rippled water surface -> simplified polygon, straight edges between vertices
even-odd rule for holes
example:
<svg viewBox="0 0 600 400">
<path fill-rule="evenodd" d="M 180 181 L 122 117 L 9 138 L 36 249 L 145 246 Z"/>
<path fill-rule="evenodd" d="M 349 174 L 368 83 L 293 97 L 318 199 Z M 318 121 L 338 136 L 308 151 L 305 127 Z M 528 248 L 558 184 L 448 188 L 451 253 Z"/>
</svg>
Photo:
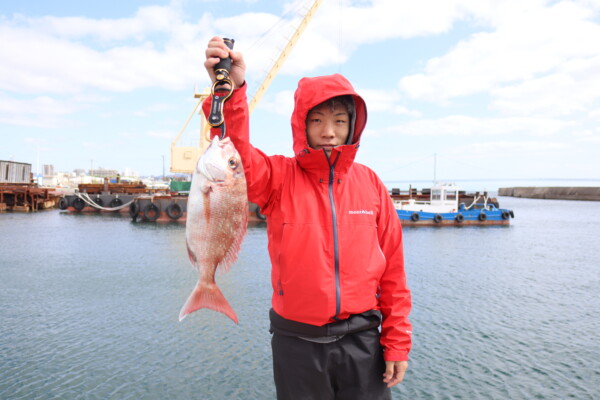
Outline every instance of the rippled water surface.
<svg viewBox="0 0 600 400">
<path fill-rule="evenodd" d="M 107 215 L 75 215 L 54 210 L 30 214 L 0 213 L 0 399 L 274 399 L 267 314 L 270 300 L 269 269 L 264 226 L 250 228 L 237 263 L 228 274 L 216 278 L 240 319 L 239 326 L 220 314 L 203 309 L 178 323 L 178 312 L 198 278 L 187 259 L 183 225 L 132 223 L 129 218 Z M 414 346 L 405 382 L 393 391 L 394 399 L 600 399 L 600 223 L 600 203 L 500 198 L 501 206 L 513 209 L 516 217 L 510 227 L 414 228 L 405 230 L 407 274 L 413 295 Z"/>
</svg>

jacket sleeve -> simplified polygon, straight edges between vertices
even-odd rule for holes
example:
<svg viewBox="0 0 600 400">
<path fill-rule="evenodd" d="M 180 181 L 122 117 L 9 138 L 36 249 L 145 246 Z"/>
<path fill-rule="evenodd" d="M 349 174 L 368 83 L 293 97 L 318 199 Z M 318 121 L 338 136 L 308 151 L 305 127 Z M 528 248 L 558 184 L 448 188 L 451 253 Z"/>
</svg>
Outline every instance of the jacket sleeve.
<svg viewBox="0 0 600 400">
<path fill-rule="evenodd" d="M 246 178 L 248 193 L 248 200 L 259 205 L 263 214 L 268 215 L 268 210 L 264 208 L 272 196 L 275 188 L 281 180 L 279 171 L 282 171 L 282 165 L 285 161 L 283 156 L 268 156 L 250 144 L 249 131 L 249 113 L 246 92 L 247 85 L 244 83 L 241 87 L 234 89 L 233 94 L 225 103 L 223 109 L 227 136 L 230 137 L 241 157 Z M 212 97 L 208 97 L 203 104 L 203 111 L 205 116 L 210 114 Z M 219 128 L 211 128 L 211 138 L 221 133 Z"/>
<path fill-rule="evenodd" d="M 400 222 L 388 192 L 382 182 L 378 180 L 380 196 L 380 212 L 378 224 L 378 233 L 380 246 L 386 258 L 386 268 L 380 281 L 380 306 L 383 317 L 381 336 L 381 343 L 384 349 L 384 360 L 389 361 L 406 361 L 411 347 L 412 328 L 408 318 L 411 308 L 411 295 L 407 284 L 404 266 L 404 260 L 402 230 Z"/>
</svg>

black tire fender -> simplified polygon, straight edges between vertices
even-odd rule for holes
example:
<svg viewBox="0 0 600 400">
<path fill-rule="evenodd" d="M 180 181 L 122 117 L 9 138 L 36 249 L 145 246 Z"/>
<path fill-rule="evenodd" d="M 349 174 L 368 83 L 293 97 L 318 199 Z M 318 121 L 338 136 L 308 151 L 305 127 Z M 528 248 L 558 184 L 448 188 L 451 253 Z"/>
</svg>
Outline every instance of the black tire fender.
<svg viewBox="0 0 600 400">
<path fill-rule="evenodd" d="M 487 220 L 487 215 L 486 213 L 482 211 L 478 216 L 479 221 L 483 221 L 482 222 Z"/>
<path fill-rule="evenodd" d="M 455 218 L 455 221 L 458 223 L 462 223 L 464 220 L 464 215 L 460 213 L 458 213 Z"/>
<path fill-rule="evenodd" d="M 167 206 L 165 211 L 168 217 L 173 220 L 177 220 L 178 219 L 182 216 L 183 212 L 181 207 L 178 203 L 174 202 L 172 203 L 171 203 Z"/>
<path fill-rule="evenodd" d="M 119 198 L 116 197 L 112 199 L 109 205 L 110 205 L 111 208 L 113 208 L 121 206 L 123 203 L 123 201 Z"/>
<path fill-rule="evenodd" d="M 129 214 L 131 218 L 135 221 L 139 213 L 140 209 L 138 203 L 134 201 L 134 202 L 130 204 L 129 209 Z"/>
<path fill-rule="evenodd" d="M 75 210 L 80 211 L 84 208 L 86 204 L 83 199 L 82 199 L 78 197 L 73 201 L 72 205 Z"/>
<path fill-rule="evenodd" d="M 411 221 L 416 222 L 420 220 L 420 215 L 416 212 L 414 212 L 411 216 Z"/>
<path fill-rule="evenodd" d="M 507 211 L 503 211 L 501 215 L 503 220 L 509 219 L 510 217 L 510 213 Z"/>
<path fill-rule="evenodd" d="M 435 223 L 441 223 L 443 219 L 443 218 L 440 214 L 436 214 L 433 219 Z"/>
<path fill-rule="evenodd" d="M 59 209 L 64 210 L 65 210 L 68 208 L 69 204 L 69 202 L 67 198 L 65 197 L 61 197 L 59 200 L 58 205 Z"/>
<path fill-rule="evenodd" d="M 153 222 L 157 220 L 160 215 L 160 210 L 158 206 L 153 203 L 150 203 L 143 207 L 143 218 L 148 221 Z"/>
</svg>

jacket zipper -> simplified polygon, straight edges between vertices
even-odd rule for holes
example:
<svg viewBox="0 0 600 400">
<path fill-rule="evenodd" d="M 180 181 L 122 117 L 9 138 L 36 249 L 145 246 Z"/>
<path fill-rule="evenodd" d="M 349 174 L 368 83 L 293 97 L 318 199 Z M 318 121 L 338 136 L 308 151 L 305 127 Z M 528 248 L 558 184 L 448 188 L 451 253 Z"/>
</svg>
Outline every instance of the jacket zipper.
<svg viewBox="0 0 600 400">
<path fill-rule="evenodd" d="M 339 259 L 338 234 L 337 219 L 337 215 L 335 206 L 333 193 L 334 173 L 335 166 L 339 157 L 338 153 L 336 159 L 333 164 L 331 164 L 329 158 L 326 153 L 325 153 L 330 166 L 329 180 L 328 185 L 329 196 L 332 213 L 333 236 L 334 244 L 334 257 L 335 279 L 336 301 L 336 311 L 333 319 L 338 320 L 337 316 L 340 314 L 341 308 L 341 287 L 340 282 Z"/>
</svg>

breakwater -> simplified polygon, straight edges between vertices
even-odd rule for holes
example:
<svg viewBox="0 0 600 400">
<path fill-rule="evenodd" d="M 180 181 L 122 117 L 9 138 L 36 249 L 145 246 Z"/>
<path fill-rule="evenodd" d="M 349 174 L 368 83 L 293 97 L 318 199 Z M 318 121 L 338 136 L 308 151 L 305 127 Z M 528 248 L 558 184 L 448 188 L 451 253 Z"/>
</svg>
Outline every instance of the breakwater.
<svg viewBox="0 0 600 400">
<path fill-rule="evenodd" d="M 600 201 L 600 187 L 510 187 L 506 188 L 499 188 L 498 193 L 499 196 L 505 196 L 526 198 L 545 199 L 579 200 Z"/>
</svg>

